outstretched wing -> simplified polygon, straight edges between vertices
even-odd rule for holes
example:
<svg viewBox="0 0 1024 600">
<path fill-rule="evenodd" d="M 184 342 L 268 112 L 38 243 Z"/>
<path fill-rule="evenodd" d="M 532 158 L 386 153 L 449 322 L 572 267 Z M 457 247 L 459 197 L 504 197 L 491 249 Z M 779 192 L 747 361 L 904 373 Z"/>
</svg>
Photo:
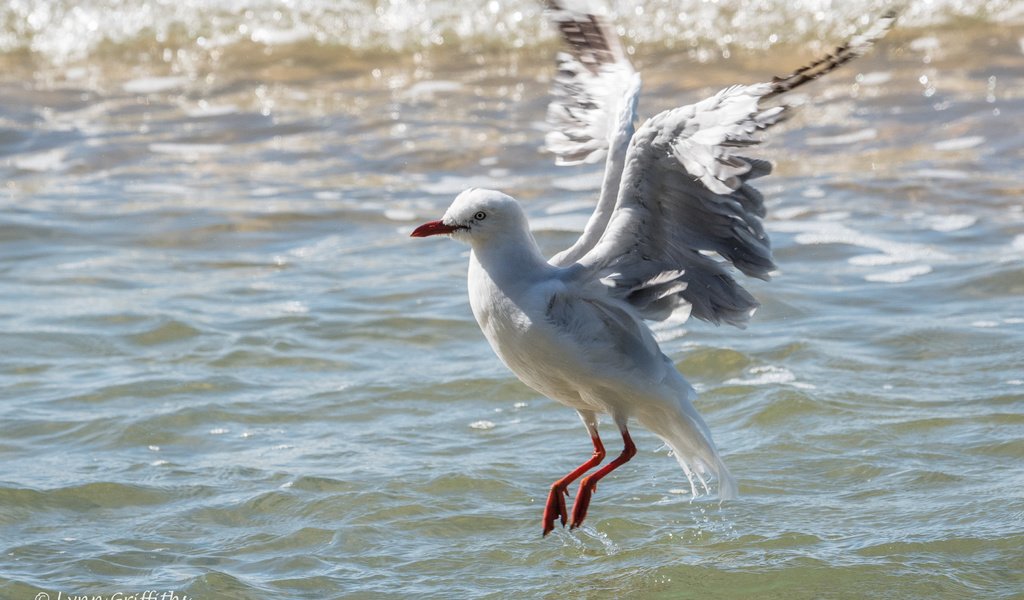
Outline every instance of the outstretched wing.
<svg viewBox="0 0 1024 600">
<path fill-rule="evenodd" d="M 547 0 L 549 18 L 558 29 L 568 48 L 568 52 L 561 52 L 556 56 L 557 69 L 551 92 L 553 99 L 548 108 L 547 119 L 550 129 L 545 139 L 547 149 L 556 155 L 556 163 L 567 165 L 596 162 L 605 157 L 611 141 L 608 137 L 614 132 L 617 106 L 632 82 L 634 70 L 622 50 L 617 38 L 601 17 L 592 13 L 585 8 L 574 8 L 565 0 Z"/>
<path fill-rule="evenodd" d="M 556 155 L 556 163 L 563 165 L 593 163 L 605 158 L 605 168 L 601 191 L 595 208 L 581 236 L 571 247 L 552 257 L 551 263 L 560 267 L 574 263 L 594 246 L 606 228 L 616 201 L 629 142 L 635 130 L 636 105 L 640 90 L 640 78 L 626 57 L 615 35 L 601 17 L 583 8 L 570 7 L 569 0 L 547 0 L 549 17 L 558 29 L 569 51 L 557 55 L 557 69 L 552 88 L 552 101 L 548 106 L 547 119 L 550 129 L 546 137 L 546 148 Z"/>
<path fill-rule="evenodd" d="M 766 279 L 774 268 L 769 241 L 760 220 L 765 214 L 762 196 L 749 182 L 770 172 L 769 163 L 736 155 L 737 150 L 759 144 L 758 132 L 784 120 L 789 109 L 785 106 L 763 107 L 761 102 L 821 76 L 864 52 L 893 25 L 895 14 L 888 13 L 869 32 L 856 37 L 826 57 L 787 76 L 757 85 L 730 87 L 698 103 L 663 112 L 642 124 L 630 143 L 617 200 L 605 230 L 596 245 L 579 260 L 591 275 L 599 277 L 613 290 L 613 294 L 633 304 L 646 319 L 666 319 L 679 305 L 690 304 L 692 316 L 716 323 L 723 322 L 743 327 L 759 303 L 731 277 L 729 265 L 750 276 Z"/>
</svg>

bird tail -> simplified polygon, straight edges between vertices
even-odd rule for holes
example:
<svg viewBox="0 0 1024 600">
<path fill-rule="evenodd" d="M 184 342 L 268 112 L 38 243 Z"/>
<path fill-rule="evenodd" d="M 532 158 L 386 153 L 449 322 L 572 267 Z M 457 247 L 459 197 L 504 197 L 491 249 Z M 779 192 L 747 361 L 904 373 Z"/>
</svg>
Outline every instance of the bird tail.
<svg viewBox="0 0 1024 600">
<path fill-rule="evenodd" d="M 634 413 L 638 421 L 667 444 L 687 477 L 693 497 L 712 494 L 709 476 L 717 483 L 719 500 L 729 500 L 738 497 L 737 483 L 720 456 L 707 426 L 693 404 L 697 392 L 676 372 L 672 388 L 675 402 L 664 403 L 657 407 Z"/>
</svg>

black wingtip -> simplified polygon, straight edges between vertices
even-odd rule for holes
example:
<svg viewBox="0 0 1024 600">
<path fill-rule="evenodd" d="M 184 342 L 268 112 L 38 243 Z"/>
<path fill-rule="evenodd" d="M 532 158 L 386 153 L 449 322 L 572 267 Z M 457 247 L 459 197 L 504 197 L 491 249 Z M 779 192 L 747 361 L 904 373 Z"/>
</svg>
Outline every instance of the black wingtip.
<svg viewBox="0 0 1024 600">
<path fill-rule="evenodd" d="M 787 75 L 773 77 L 771 81 L 772 91 L 763 97 L 768 99 L 794 89 L 817 79 L 866 53 L 875 43 L 886 35 L 894 26 L 899 12 L 894 9 L 888 9 L 867 30 L 856 35 L 834 49 L 823 57 L 803 66 Z"/>
</svg>

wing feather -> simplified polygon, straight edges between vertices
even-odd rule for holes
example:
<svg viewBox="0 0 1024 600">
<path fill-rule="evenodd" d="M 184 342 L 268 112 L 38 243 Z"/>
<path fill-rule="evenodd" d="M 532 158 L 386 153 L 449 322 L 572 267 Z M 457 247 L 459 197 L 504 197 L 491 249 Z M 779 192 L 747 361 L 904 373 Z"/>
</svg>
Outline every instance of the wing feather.
<svg viewBox="0 0 1024 600">
<path fill-rule="evenodd" d="M 640 79 L 619 44 L 617 37 L 602 18 L 585 9 L 571 8 L 565 0 L 547 0 L 549 17 L 560 32 L 568 50 L 559 54 L 547 117 L 550 129 L 546 137 L 546 148 L 555 155 L 557 164 L 568 165 L 605 161 L 605 172 L 597 204 L 580 238 L 569 248 L 552 257 L 551 264 L 565 266 L 576 261 L 592 248 L 604 232 L 616 201 L 628 146 L 635 130 L 636 106 L 641 84 Z"/>
<path fill-rule="evenodd" d="M 674 310 L 688 304 L 693 316 L 715 323 L 724 322 L 743 327 L 759 303 L 729 273 L 731 267 L 749 276 L 766 279 L 775 267 L 768 238 L 761 220 L 765 215 L 763 197 L 749 182 L 772 171 L 769 162 L 736 155 L 736 151 L 760 144 L 760 132 L 783 121 L 789 115 L 789 106 L 762 106 L 762 102 L 815 79 L 862 54 L 892 27 L 896 14 L 887 12 L 868 32 L 855 37 L 825 57 L 786 76 L 765 83 L 733 86 L 697 103 L 665 111 L 646 121 L 633 135 L 627 151 L 617 199 L 600 239 L 578 262 L 608 285 L 615 296 L 633 304 L 646 319 L 666 319 Z"/>
<path fill-rule="evenodd" d="M 545 137 L 547 149 L 556 155 L 556 163 L 564 165 L 598 162 L 606 156 L 611 142 L 609 136 L 614 133 L 617 105 L 632 84 L 634 72 L 617 39 L 602 17 L 588 11 L 570 8 L 565 1 L 548 0 L 549 17 L 558 29 L 568 49 L 556 56 L 557 69 L 551 92 L 553 99 L 548 108 L 547 120 L 551 129 Z"/>
<path fill-rule="evenodd" d="M 620 300 L 609 296 L 606 289 L 590 289 L 585 286 L 555 290 L 547 301 L 546 320 L 559 331 L 560 335 L 574 342 L 572 347 L 582 350 L 583 354 L 580 358 L 586 362 L 592 372 L 607 376 L 624 369 L 639 370 L 645 380 L 660 381 L 664 376 L 665 372 L 659 348 L 648 327 L 633 315 Z"/>
</svg>

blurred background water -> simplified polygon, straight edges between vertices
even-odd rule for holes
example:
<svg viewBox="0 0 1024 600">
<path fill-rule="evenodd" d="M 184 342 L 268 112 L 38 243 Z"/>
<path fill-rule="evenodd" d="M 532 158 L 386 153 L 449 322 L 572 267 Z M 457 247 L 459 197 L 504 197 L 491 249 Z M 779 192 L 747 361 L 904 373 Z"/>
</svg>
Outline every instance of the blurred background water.
<svg viewBox="0 0 1024 600">
<path fill-rule="evenodd" d="M 523 0 L 452 2 L 281 1 L 6 0 L 0 14 L 0 599 L 172 590 L 196 598 L 472 597 L 703 598 L 1022 598 L 1024 587 L 1024 4 L 1013 0 L 941 0 L 910 2 L 900 25 L 873 53 L 796 96 L 805 106 L 758 153 L 776 162 L 776 174 L 762 182 L 779 270 L 773 281 L 748 284 L 764 305 L 745 331 L 693 322 L 657 327 L 665 349 L 701 393 L 699 405 L 740 485 L 742 499 L 724 504 L 690 499 L 685 477 L 652 435 L 636 429 L 640 455 L 601 486 L 585 528 L 540 538 L 540 515 L 549 484 L 591 453 L 586 433 L 574 413 L 525 389 L 492 355 L 471 317 L 465 291 L 466 247 L 406 237 L 415 224 L 438 217 L 456 193 L 471 185 L 501 188 L 523 200 L 546 251 L 566 247 L 584 222 L 600 181 L 596 167 L 559 168 L 539 149 L 556 40 L 537 4 Z M 697 100 L 722 87 L 783 74 L 838 43 L 891 4 L 883 1 L 765 0 L 744 3 L 646 0 L 608 10 L 644 79 L 643 115 Z"/>
</svg>

